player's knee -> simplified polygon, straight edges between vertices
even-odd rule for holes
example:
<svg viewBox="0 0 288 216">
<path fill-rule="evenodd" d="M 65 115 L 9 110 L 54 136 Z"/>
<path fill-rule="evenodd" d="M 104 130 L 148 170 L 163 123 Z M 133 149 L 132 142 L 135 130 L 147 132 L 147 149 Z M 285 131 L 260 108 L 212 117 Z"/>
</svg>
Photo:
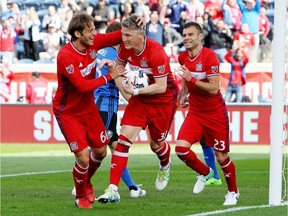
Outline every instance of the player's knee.
<svg viewBox="0 0 288 216">
<path fill-rule="evenodd" d="M 94 159 L 102 161 L 106 156 L 107 154 L 106 145 L 105 147 L 99 148 L 91 148 L 92 152 L 92 155 Z"/>
</svg>

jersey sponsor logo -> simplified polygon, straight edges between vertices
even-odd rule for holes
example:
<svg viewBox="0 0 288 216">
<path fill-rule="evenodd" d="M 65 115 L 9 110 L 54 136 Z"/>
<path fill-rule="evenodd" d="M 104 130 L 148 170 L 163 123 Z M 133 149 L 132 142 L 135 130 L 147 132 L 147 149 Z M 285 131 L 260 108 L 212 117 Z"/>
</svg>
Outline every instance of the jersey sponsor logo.
<svg viewBox="0 0 288 216">
<path fill-rule="evenodd" d="M 77 150 L 78 149 L 78 145 L 77 142 L 73 142 L 69 144 L 71 150 Z"/>
<path fill-rule="evenodd" d="M 165 71 L 165 66 L 163 65 L 160 66 L 159 65 L 157 69 L 160 74 L 163 74 Z"/>
<path fill-rule="evenodd" d="M 94 50 L 93 49 L 90 53 L 90 57 L 93 59 L 95 59 L 97 56 L 97 52 Z"/>
<path fill-rule="evenodd" d="M 74 66 L 72 64 L 66 67 L 66 71 L 70 74 L 72 74 L 74 71 Z"/>
<path fill-rule="evenodd" d="M 218 66 L 211 66 L 211 69 L 212 73 L 217 73 L 218 71 Z"/>
<path fill-rule="evenodd" d="M 143 60 L 142 58 L 141 63 L 141 67 L 148 67 L 147 63 L 144 58 Z"/>
<path fill-rule="evenodd" d="M 202 80 L 207 78 L 206 72 L 190 72 L 191 76 L 198 80 Z"/>
<path fill-rule="evenodd" d="M 200 63 L 201 64 L 196 64 L 196 71 L 202 71 L 202 64 Z"/>
<path fill-rule="evenodd" d="M 88 65 L 87 66 L 87 67 L 81 70 L 80 71 L 83 77 L 84 77 L 90 74 L 93 69 L 94 68 L 95 68 L 97 60 L 95 59 L 93 62 Z"/>
</svg>

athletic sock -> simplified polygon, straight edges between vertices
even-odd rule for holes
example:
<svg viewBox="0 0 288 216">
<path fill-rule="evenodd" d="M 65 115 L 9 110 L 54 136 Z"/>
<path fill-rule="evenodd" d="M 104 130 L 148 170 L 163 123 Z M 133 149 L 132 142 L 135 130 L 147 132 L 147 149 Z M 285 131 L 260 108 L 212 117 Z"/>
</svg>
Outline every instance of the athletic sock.
<svg viewBox="0 0 288 216">
<path fill-rule="evenodd" d="M 228 157 L 222 162 L 220 164 L 223 171 L 226 182 L 228 187 L 228 191 L 233 192 L 238 192 L 236 181 L 236 171 L 234 163 L 231 161 L 230 157 Z"/>
<path fill-rule="evenodd" d="M 160 165 L 163 167 L 168 165 L 170 161 L 169 162 L 171 148 L 169 144 L 165 141 L 162 146 L 161 146 L 157 148 L 151 148 L 152 151 L 156 154 L 160 161 Z"/>
<path fill-rule="evenodd" d="M 102 160 L 98 160 L 93 157 L 93 155 L 92 151 L 89 151 L 89 167 L 88 172 L 87 181 L 89 184 L 92 177 L 96 171 L 100 166 L 102 162 Z"/>
<path fill-rule="evenodd" d="M 134 190 L 138 190 L 138 187 L 134 182 L 132 178 L 128 168 L 126 166 L 122 173 L 122 176 L 121 177 L 124 182 L 129 189 L 129 190 L 133 189 Z"/>
<path fill-rule="evenodd" d="M 74 185 L 76 190 L 76 196 L 77 198 L 81 197 L 85 197 L 86 195 L 87 179 L 88 171 L 88 167 L 84 168 L 80 166 L 76 161 L 73 170 Z"/>
<path fill-rule="evenodd" d="M 127 165 L 128 161 L 129 151 L 130 146 L 132 145 L 131 141 L 127 139 L 124 135 L 120 135 L 118 139 L 118 140 L 115 151 L 113 153 L 111 161 L 110 174 L 110 184 L 112 184 L 118 187 L 122 174 Z"/>
<path fill-rule="evenodd" d="M 201 143 L 202 148 L 204 156 L 204 159 L 207 166 L 213 169 L 214 173 L 214 176 L 212 176 L 216 179 L 220 179 L 219 176 L 216 165 L 214 149 L 212 147 L 208 146 L 205 143 L 204 145 Z"/>
<path fill-rule="evenodd" d="M 210 170 L 209 167 L 205 165 L 202 161 L 198 159 L 196 155 L 190 148 L 181 146 L 176 146 L 175 149 L 175 151 L 180 160 L 181 160 L 189 167 L 201 175 L 205 176 L 209 174 Z"/>
</svg>

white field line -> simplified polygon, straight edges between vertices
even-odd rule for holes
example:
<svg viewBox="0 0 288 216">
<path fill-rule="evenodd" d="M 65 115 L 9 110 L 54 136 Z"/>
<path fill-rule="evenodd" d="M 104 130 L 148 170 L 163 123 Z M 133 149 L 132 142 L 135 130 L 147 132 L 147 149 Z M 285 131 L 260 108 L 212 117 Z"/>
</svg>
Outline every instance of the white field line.
<svg viewBox="0 0 288 216">
<path fill-rule="evenodd" d="M 201 216 L 214 215 L 226 213 L 230 212 L 234 212 L 239 211 L 251 209 L 261 208 L 276 207 L 272 205 L 260 205 L 258 206 L 245 206 L 233 208 L 228 209 L 224 210 L 218 210 L 209 212 L 205 212 L 197 214 L 187 215 L 190 216 Z M 286 206 L 284 205 L 288 206 L 288 204 L 287 203 L 283 203 L 283 204 L 280 205 L 282 206 Z"/>
<path fill-rule="evenodd" d="M 67 172 L 73 172 L 70 170 L 59 170 L 55 171 L 51 171 L 37 172 L 32 172 L 22 173 L 14 174 L 0 175 L 0 178 L 14 177 L 23 176 L 33 175 L 48 174 L 58 173 Z"/>
</svg>

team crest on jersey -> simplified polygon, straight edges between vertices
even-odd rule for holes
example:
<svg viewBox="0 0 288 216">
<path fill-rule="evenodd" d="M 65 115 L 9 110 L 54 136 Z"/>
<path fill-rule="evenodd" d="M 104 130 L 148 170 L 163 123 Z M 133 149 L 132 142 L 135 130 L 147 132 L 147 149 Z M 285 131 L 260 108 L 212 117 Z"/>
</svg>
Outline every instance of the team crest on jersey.
<svg viewBox="0 0 288 216">
<path fill-rule="evenodd" d="M 66 67 L 66 71 L 70 74 L 72 74 L 74 71 L 74 66 L 72 64 Z"/>
<path fill-rule="evenodd" d="M 198 64 L 196 64 L 196 71 L 202 71 L 202 64 L 200 63 Z"/>
<path fill-rule="evenodd" d="M 93 59 L 95 59 L 97 56 L 97 52 L 94 50 L 93 49 L 90 53 L 90 57 Z"/>
<path fill-rule="evenodd" d="M 158 69 L 157 67 L 159 73 L 162 74 L 165 72 L 165 66 L 163 65 L 159 66 L 158 65 Z"/>
<path fill-rule="evenodd" d="M 77 150 L 78 149 L 78 145 L 77 142 L 73 142 L 69 144 L 71 150 L 74 151 L 72 150 Z"/>
<path fill-rule="evenodd" d="M 110 130 L 108 130 L 107 133 L 108 137 L 111 139 L 113 135 L 113 132 Z"/>
<path fill-rule="evenodd" d="M 144 58 L 143 60 L 142 58 L 141 63 L 141 67 L 148 67 L 147 63 Z"/>
<path fill-rule="evenodd" d="M 217 73 L 218 69 L 218 66 L 212 66 L 211 69 L 212 73 Z"/>
</svg>

